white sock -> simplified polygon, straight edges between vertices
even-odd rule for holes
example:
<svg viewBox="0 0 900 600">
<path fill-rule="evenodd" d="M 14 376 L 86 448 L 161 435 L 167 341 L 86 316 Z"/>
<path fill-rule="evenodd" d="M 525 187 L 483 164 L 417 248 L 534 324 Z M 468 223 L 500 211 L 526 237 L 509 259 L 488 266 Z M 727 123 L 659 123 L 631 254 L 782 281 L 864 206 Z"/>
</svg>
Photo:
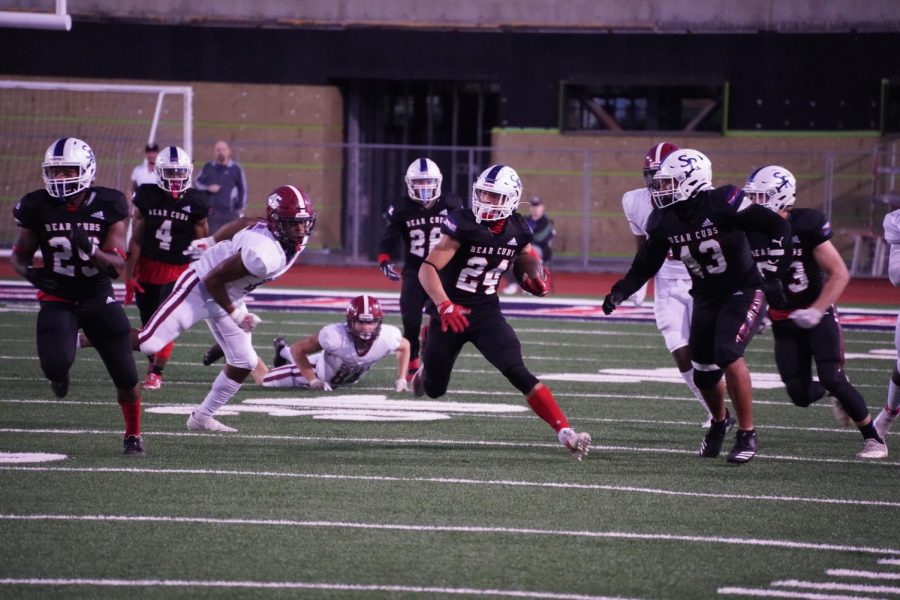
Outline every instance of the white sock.
<svg viewBox="0 0 900 600">
<path fill-rule="evenodd" d="M 897 411 L 900 407 L 900 387 L 897 386 L 891 378 L 889 383 L 889 387 L 886 404 L 892 411 Z"/>
<path fill-rule="evenodd" d="M 283 346 L 279 351 L 279 355 L 283 358 L 287 360 L 291 364 L 295 364 L 294 360 L 290 351 L 290 346 Z"/>
<path fill-rule="evenodd" d="M 695 384 L 693 378 L 694 370 L 693 368 L 689 370 L 681 373 L 682 376 L 686 384 L 699 402 L 709 417 L 712 416 L 702 395 L 702 394 Z"/>
<path fill-rule="evenodd" d="M 195 412 L 206 417 L 211 417 L 235 395 L 239 391 L 241 384 L 227 377 L 223 370 L 219 374 L 215 380 L 210 391 Z"/>
</svg>

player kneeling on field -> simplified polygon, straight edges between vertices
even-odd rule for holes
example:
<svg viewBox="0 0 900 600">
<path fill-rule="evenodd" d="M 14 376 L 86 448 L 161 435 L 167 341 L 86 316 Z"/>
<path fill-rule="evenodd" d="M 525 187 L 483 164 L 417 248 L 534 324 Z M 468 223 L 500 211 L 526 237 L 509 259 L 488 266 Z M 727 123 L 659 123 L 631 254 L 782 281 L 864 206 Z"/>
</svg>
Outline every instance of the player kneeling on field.
<svg viewBox="0 0 900 600">
<path fill-rule="evenodd" d="M 290 387 L 330 391 L 335 388 L 354 384 L 381 359 L 391 353 L 397 352 L 397 368 L 395 390 L 399 392 L 407 390 L 406 375 L 410 357 L 410 345 L 408 339 L 403 338 L 399 329 L 391 325 L 383 325 L 383 312 L 377 299 L 367 295 L 354 297 L 346 310 L 346 323 L 336 323 L 325 326 L 319 332 L 288 347 L 283 337 L 277 337 L 274 342 L 276 352 L 274 368 L 256 380 L 265 387 Z"/>
</svg>

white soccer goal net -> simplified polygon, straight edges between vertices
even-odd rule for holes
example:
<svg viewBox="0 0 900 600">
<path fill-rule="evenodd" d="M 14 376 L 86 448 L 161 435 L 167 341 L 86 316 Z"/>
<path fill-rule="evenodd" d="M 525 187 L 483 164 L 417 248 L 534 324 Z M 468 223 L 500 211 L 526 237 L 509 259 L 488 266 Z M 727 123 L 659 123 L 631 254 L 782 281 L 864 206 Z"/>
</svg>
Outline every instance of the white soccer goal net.
<svg viewBox="0 0 900 600">
<path fill-rule="evenodd" d="M 40 166 L 46 149 L 54 139 L 61 137 L 77 137 L 86 141 L 94 150 L 97 160 L 97 184 L 128 192 L 132 169 L 144 160 L 144 146 L 151 141 L 163 146 L 179 145 L 192 155 L 192 87 L 55 82 L 16 80 L 0 80 L 0 249 L 10 248 L 16 235 L 12 211 L 14 204 L 23 194 L 43 186 Z"/>
</svg>

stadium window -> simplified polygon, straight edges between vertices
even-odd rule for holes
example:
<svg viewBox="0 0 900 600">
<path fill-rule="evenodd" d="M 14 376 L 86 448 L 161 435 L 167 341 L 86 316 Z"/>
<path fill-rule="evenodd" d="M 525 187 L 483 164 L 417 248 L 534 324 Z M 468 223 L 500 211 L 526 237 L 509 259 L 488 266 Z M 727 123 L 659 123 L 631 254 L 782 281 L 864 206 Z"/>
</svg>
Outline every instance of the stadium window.
<svg viewBox="0 0 900 600">
<path fill-rule="evenodd" d="M 724 110 L 727 87 L 725 83 L 714 85 L 627 85 L 562 82 L 561 91 L 560 130 L 566 132 L 666 131 L 696 132 L 722 132 L 724 128 Z"/>
</svg>

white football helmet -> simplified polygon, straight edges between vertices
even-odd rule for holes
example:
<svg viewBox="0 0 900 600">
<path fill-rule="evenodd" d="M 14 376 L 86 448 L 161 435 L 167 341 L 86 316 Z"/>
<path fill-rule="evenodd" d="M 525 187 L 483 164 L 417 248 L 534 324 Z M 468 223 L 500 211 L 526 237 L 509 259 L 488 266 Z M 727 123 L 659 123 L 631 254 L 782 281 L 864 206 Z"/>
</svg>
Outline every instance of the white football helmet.
<svg viewBox="0 0 900 600">
<path fill-rule="evenodd" d="M 92 184 L 96 176 L 96 162 L 94 152 L 86 142 L 74 137 L 62 137 L 53 142 L 46 151 L 42 167 L 43 178 L 47 192 L 53 197 L 63 199 L 83 191 Z"/>
<path fill-rule="evenodd" d="M 757 204 L 762 205 L 774 211 L 790 210 L 795 203 L 796 179 L 789 170 L 776 165 L 769 165 L 757 169 L 749 176 L 743 189 L 747 198 Z"/>
<path fill-rule="evenodd" d="M 418 158 L 411 163 L 406 171 L 405 180 L 408 190 L 408 194 L 411 199 L 428 206 L 441 196 L 442 174 L 438 166 L 431 160 L 427 158 Z"/>
<path fill-rule="evenodd" d="M 160 151 L 157 157 L 155 165 L 155 172 L 158 186 L 162 189 L 171 193 L 176 197 L 192 186 L 191 178 L 193 167 L 191 158 L 186 151 L 177 146 L 167 146 Z"/>
<path fill-rule="evenodd" d="M 479 176 L 473 185 L 472 209 L 478 223 L 482 221 L 495 221 L 507 218 L 517 209 L 521 196 L 523 187 L 518 175 L 514 169 L 508 166 L 498 164 L 485 169 Z"/>
<path fill-rule="evenodd" d="M 712 170 L 710 160 L 701 152 L 691 149 L 682 149 L 673 152 L 666 157 L 653 177 L 651 194 L 655 205 L 659 208 L 665 208 L 675 203 L 687 200 L 699 191 L 712 188 Z"/>
</svg>

